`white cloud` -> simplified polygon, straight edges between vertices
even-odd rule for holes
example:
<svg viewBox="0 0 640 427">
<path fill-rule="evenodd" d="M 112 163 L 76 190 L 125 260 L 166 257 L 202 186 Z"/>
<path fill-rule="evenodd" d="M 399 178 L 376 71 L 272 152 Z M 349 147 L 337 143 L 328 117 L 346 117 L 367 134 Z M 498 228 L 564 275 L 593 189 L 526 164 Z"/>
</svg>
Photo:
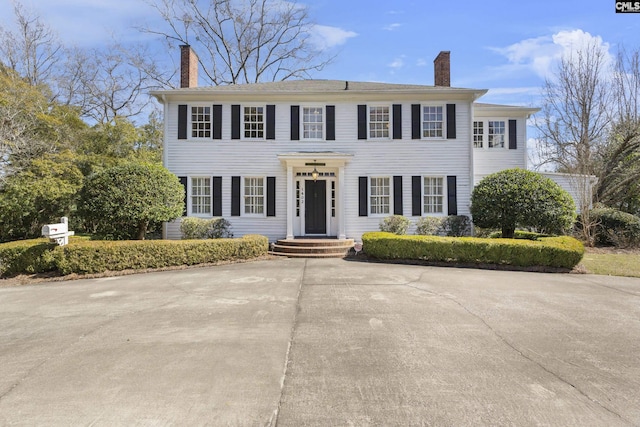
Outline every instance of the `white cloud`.
<svg viewBox="0 0 640 427">
<path fill-rule="evenodd" d="M 327 49 L 344 44 L 350 38 L 358 36 L 356 32 L 344 30 L 340 28 L 336 27 L 320 25 L 314 25 L 311 29 L 311 40 L 319 49 Z"/>
<path fill-rule="evenodd" d="M 514 72 L 527 69 L 532 71 L 542 78 L 546 78 L 552 73 L 553 67 L 560 59 L 588 46 L 595 46 L 604 50 L 610 56 L 610 45 L 599 36 L 594 36 L 579 29 L 558 32 L 552 35 L 527 39 L 503 48 L 490 48 L 494 51 L 506 57 L 509 63 L 506 71 Z"/>
<path fill-rule="evenodd" d="M 421 58 L 419 58 L 416 62 L 416 66 L 421 67 L 427 66 L 428 64 L 428 63 L 425 59 Z"/>
<path fill-rule="evenodd" d="M 401 55 L 400 57 L 396 57 L 392 62 L 388 64 L 388 68 L 389 67 L 395 70 L 398 69 L 402 68 L 405 64 L 404 60 L 405 56 L 406 55 Z"/>
<path fill-rule="evenodd" d="M 398 23 L 393 23 L 388 25 L 387 24 L 384 28 L 383 26 L 383 30 L 389 31 L 393 31 L 398 28 L 402 26 L 402 24 Z"/>
</svg>

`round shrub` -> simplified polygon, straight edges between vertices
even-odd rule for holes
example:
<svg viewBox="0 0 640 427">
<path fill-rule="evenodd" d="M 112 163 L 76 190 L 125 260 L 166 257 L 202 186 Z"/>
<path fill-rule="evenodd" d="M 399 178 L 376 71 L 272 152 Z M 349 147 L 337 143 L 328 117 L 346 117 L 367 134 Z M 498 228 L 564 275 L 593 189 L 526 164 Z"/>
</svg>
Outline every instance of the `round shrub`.
<svg viewBox="0 0 640 427">
<path fill-rule="evenodd" d="M 502 230 L 502 238 L 512 238 L 517 227 L 532 228 L 541 233 L 554 234 L 564 234 L 572 228 L 575 220 L 575 204 L 571 196 L 556 183 L 538 173 L 522 169 L 515 168 L 501 171 L 485 177 L 473 190 L 471 200 L 471 211 L 474 224 L 479 227 L 486 228 L 497 228 Z"/>
<path fill-rule="evenodd" d="M 469 236 L 471 233 L 471 222 L 469 217 L 462 215 L 451 215 L 446 217 L 444 221 L 442 226 L 444 231 L 447 236 L 456 237 Z"/>
<path fill-rule="evenodd" d="M 193 217 L 182 218 L 180 225 L 180 229 L 183 239 L 205 239 L 228 238 L 234 237 L 231 231 L 231 225 L 229 221 L 223 218 L 216 218 L 206 219 Z"/>
<path fill-rule="evenodd" d="M 593 209 L 590 214 L 596 225 L 596 244 L 601 245 L 610 246 L 629 247 L 640 246 L 640 217 L 608 207 Z"/>
<path fill-rule="evenodd" d="M 443 233 L 443 225 L 444 219 L 441 217 L 432 217 L 428 216 L 426 217 L 422 217 L 417 221 L 416 226 L 416 235 L 437 235 Z"/>
<path fill-rule="evenodd" d="M 381 231 L 393 233 L 398 235 L 402 235 L 406 234 L 410 224 L 410 220 L 402 215 L 394 215 L 384 218 L 380 223 L 379 227 Z"/>
</svg>

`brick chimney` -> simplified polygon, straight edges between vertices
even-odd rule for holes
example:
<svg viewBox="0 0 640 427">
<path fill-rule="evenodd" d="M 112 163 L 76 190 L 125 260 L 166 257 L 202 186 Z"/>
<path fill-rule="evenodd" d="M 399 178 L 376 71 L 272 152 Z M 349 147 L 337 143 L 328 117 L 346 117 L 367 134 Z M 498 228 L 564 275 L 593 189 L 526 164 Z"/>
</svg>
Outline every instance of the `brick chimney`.
<svg viewBox="0 0 640 427">
<path fill-rule="evenodd" d="M 198 58 L 196 54 L 189 45 L 181 45 L 180 48 L 181 52 L 180 67 L 180 88 L 190 88 L 197 87 L 198 79 Z"/>
<path fill-rule="evenodd" d="M 443 86 L 450 87 L 450 51 L 441 51 L 438 55 L 434 61 L 434 74 L 435 86 Z"/>
</svg>

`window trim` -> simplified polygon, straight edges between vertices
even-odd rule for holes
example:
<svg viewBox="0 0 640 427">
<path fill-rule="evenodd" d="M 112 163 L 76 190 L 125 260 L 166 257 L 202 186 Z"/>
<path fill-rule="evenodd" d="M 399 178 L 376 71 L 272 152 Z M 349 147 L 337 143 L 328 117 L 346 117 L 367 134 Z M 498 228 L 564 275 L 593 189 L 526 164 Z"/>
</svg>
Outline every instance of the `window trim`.
<svg viewBox="0 0 640 427">
<path fill-rule="evenodd" d="M 252 141 L 266 141 L 267 131 L 267 104 L 240 104 L 240 132 L 241 140 Z M 245 136 L 246 129 L 245 128 L 245 119 L 245 108 L 262 108 L 262 137 L 249 137 Z"/>
<path fill-rule="evenodd" d="M 447 111 L 446 104 L 440 103 L 424 103 L 420 105 L 420 140 L 439 141 L 443 141 L 447 140 Z M 429 137 L 424 136 L 424 122 L 424 111 L 425 107 L 437 107 L 441 108 L 442 113 L 441 128 L 442 134 L 441 136 Z"/>
<path fill-rule="evenodd" d="M 447 175 L 423 175 L 422 178 L 421 193 L 422 215 L 424 217 L 428 216 L 439 217 L 443 217 L 448 216 L 448 200 Z M 442 197 L 442 212 L 426 212 L 426 208 L 425 199 L 426 196 L 425 191 L 425 179 L 432 179 L 434 178 L 442 180 L 442 194 L 438 197 Z"/>
<path fill-rule="evenodd" d="M 300 104 L 300 117 L 299 121 L 300 131 L 300 141 L 326 141 L 327 122 L 326 109 L 326 105 L 310 104 Z M 322 114 L 322 138 L 309 138 L 305 137 L 305 133 L 304 126 L 305 125 L 304 118 L 304 109 L 319 108 Z"/>
<path fill-rule="evenodd" d="M 485 128 L 486 130 L 485 121 L 483 120 L 473 120 L 472 128 L 472 138 L 473 148 L 476 149 L 484 149 L 486 145 L 485 142 L 486 138 L 485 137 Z M 476 132 L 476 123 L 479 123 L 481 127 L 482 132 L 478 134 Z M 476 136 L 480 136 L 480 146 L 476 146 Z"/>
<path fill-rule="evenodd" d="M 248 217 L 261 218 L 266 217 L 267 205 L 267 190 L 266 186 L 267 176 L 241 176 L 240 203 L 240 212 L 241 216 Z M 262 196 L 248 196 L 245 194 L 246 182 L 247 179 L 262 179 Z M 246 197 L 262 197 L 262 213 L 247 213 L 245 209 L 246 209 Z"/>
<path fill-rule="evenodd" d="M 188 216 L 201 217 L 209 218 L 213 216 L 213 180 L 211 176 L 203 175 L 188 176 L 188 190 L 189 194 L 188 201 Z M 203 179 L 208 180 L 209 186 L 209 196 L 204 196 L 200 195 L 198 196 L 194 196 L 193 192 L 194 186 L 193 179 Z M 195 197 L 201 197 L 199 198 L 209 197 L 209 213 L 195 213 L 193 199 Z"/>
<path fill-rule="evenodd" d="M 393 124 L 392 105 L 388 104 L 367 104 L 367 140 L 378 141 L 387 141 L 392 139 L 393 133 Z M 371 108 L 387 108 L 388 121 L 387 122 L 387 131 L 388 135 L 385 137 L 371 137 Z M 376 123 L 385 123 L 383 122 L 373 122 Z"/>
<path fill-rule="evenodd" d="M 369 176 L 367 180 L 367 202 L 368 216 L 373 217 L 385 217 L 393 215 L 394 209 L 393 177 L 389 175 L 376 175 L 374 176 Z M 372 197 L 381 197 L 381 196 L 373 196 L 372 193 L 372 179 L 388 179 L 388 190 L 389 194 L 386 196 L 382 196 L 382 197 L 388 197 L 388 201 L 389 213 L 372 213 L 372 205 L 371 201 Z"/>
<path fill-rule="evenodd" d="M 483 122 L 483 134 L 482 132 L 483 140 L 483 147 L 476 147 L 472 139 L 473 148 L 479 150 L 487 150 L 491 151 L 508 150 L 509 148 L 509 119 L 505 117 L 490 117 L 477 120 L 474 119 L 473 122 Z M 504 143 L 502 147 L 497 146 L 489 147 L 489 122 L 502 122 L 504 125 Z M 472 123 L 472 138 L 475 136 L 475 127 Z"/>
<path fill-rule="evenodd" d="M 189 140 L 202 141 L 209 140 L 213 140 L 214 131 L 213 104 L 201 103 L 194 103 L 188 104 L 187 117 L 187 135 Z M 209 128 L 210 135 L 201 137 L 199 136 L 193 136 L 193 113 L 192 109 L 195 108 L 209 108 L 210 126 L 210 130 Z"/>
</svg>

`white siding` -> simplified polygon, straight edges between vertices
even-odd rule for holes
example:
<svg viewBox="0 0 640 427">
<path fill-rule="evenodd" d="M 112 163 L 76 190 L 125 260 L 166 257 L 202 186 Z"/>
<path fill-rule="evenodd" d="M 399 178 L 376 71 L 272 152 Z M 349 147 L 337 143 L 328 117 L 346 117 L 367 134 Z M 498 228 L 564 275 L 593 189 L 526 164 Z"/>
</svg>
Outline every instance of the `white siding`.
<svg viewBox="0 0 640 427">
<path fill-rule="evenodd" d="M 358 217 L 359 176 L 403 176 L 403 214 L 414 221 L 418 218 L 412 217 L 411 176 L 443 176 L 455 175 L 457 179 L 458 215 L 469 215 L 471 151 L 469 102 L 457 101 L 456 106 L 457 139 L 437 140 L 411 140 L 411 104 L 421 102 L 395 102 L 391 100 L 388 105 L 402 104 L 402 140 L 357 140 L 357 103 L 326 102 L 335 106 L 335 141 L 290 141 L 290 103 L 276 103 L 276 139 L 259 141 L 231 140 L 231 103 L 223 104 L 222 140 L 177 140 L 177 102 L 169 105 L 166 115 L 168 134 L 164 136 L 167 153 L 167 168 L 179 176 L 222 176 L 222 216 L 231 222 L 235 237 L 250 233 L 264 234 L 272 241 L 286 236 L 286 169 L 277 158 L 278 154 L 296 152 L 338 152 L 354 155 L 345 167 L 345 229 L 348 238 L 360 239 L 363 232 L 377 230 L 381 217 Z M 276 217 L 253 218 L 231 216 L 231 176 L 276 176 Z M 166 238 L 180 239 L 179 224 L 175 222 L 166 225 Z"/>
<path fill-rule="evenodd" d="M 505 169 L 516 168 L 527 169 L 526 124 L 526 119 L 520 117 L 517 121 L 517 149 L 509 149 L 508 132 L 507 126 L 507 136 L 504 148 L 488 148 L 486 139 L 483 148 L 473 148 L 474 164 L 474 184 L 476 184 L 485 176 Z M 473 120 L 482 120 L 486 122 L 488 120 L 502 120 L 506 122 L 508 127 L 508 117 L 477 117 Z"/>
</svg>

